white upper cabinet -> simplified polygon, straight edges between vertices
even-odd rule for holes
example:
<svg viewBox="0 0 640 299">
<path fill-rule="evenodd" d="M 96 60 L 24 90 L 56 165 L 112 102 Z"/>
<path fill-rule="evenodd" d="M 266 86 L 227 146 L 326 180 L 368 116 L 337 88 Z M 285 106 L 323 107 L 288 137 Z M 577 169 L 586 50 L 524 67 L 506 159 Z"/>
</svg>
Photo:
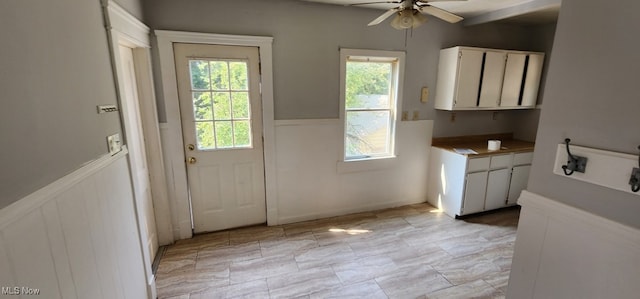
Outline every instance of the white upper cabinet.
<svg viewBox="0 0 640 299">
<path fill-rule="evenodd" d="M 500 104 L 501 107 L 517 107 L 519 102 L 522 83 L 524 72 L 526 58 L 526 54 L 518 53 L 508 53 L 504 75 L 503 86 Z"/>
<path fill-rule="evenodd" d="M 505 71 L 506 53 L 494 51 L 488 51 L 484 53 L 484 65 L 482 73 L 482 84 L 480 88 L 480 97 L 478 106 L 484 108 L 489 108 L 499 106 L 503 85 L 503 80 Z"/>
<path fill-rule="evenodd" d="M 435 109 L 448 110 L 486 110 L 535 108 L 544 58 L 544 53 L 490 49 L 466 47 L 455 47 L 440 50 L 435 105 Z"/>
</svg>

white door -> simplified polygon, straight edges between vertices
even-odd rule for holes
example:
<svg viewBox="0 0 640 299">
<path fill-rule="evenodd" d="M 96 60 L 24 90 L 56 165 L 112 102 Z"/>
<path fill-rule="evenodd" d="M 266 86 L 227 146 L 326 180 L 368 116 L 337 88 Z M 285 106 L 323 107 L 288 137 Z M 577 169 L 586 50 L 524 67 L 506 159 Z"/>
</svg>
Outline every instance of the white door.
<svg viewBox="0 0 640 299">
<path fill-rule="evenodd" d="M 259 52 L 258 47 L 249 47 L 175 43 L 174 48 L 185 153 L 194 227 L 194 233 L 218 230 L 266 222 L 266 212 L 262 128 L 262 112 L 260 91 Z"/>
<path fill-rule="evenodd" d="M 136 81 L 133 51 L 131 48 L 120 45 L 119 49 L 120 55 L 120 61 L 123 79 L 120 82 L 124 83 L 122 97 L 124 125 L 126 134 L 126 142 L 129 152 L 129 157 L 135 196 L 138 219 L 144 244 L 148 250 L 148 257 L 145 251 L 145 257 L 150 265 L 153 261 L 158 248 L 157 230 L 155 220 L 155 216 L 150 185 L 149 170 L 147 166 L 146 151 L 140 113 L 137 84 Z"/>
</svg>

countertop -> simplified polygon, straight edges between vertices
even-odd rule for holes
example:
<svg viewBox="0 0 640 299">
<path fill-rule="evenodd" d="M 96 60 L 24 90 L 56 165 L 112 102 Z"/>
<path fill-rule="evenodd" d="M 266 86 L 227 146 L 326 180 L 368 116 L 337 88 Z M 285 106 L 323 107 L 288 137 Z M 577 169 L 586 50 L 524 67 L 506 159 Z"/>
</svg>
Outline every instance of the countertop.
<svg viewBox="0 0 640 299">
<path fill-rule="evenodd" d="M 472 149 L 479 154 L 461 154 L 474 157 L 521 152 L 530 152 L 534 150 L 535 143 L 521 140 L 513 139 L 513 133 L 505 133 L 503 134 L 477 135 L 451 137 L 433 138 L 432 142 L 432 146 L 453 152 L 455 152 L 454 148 L 463 149 Z M 488 140 L 501 140 L 501 150 L 489 151 L 487 147 Z"/>
</svg>

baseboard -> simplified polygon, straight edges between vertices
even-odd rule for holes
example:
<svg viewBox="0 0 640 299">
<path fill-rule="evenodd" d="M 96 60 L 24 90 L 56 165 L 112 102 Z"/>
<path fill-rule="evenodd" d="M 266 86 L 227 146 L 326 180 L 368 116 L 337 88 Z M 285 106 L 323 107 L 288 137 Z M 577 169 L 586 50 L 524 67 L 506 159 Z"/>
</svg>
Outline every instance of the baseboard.
<svg viewBox="0 0 640 299">
<path fill-rule="evenodd" d="M 288 217 L 279 218 L 279 224 L 286 224 L 307 221 L 325 218 L 340 216 L 356 213 L 367 212 L 396 207 L 407 205 L 417 204 L 427 202 L 424 200 L 417 200 L 415 201 L 395 201 L 371 205 L 364 206 L 335 209 L 328 211 L 313 213 Z"/>
</svg>

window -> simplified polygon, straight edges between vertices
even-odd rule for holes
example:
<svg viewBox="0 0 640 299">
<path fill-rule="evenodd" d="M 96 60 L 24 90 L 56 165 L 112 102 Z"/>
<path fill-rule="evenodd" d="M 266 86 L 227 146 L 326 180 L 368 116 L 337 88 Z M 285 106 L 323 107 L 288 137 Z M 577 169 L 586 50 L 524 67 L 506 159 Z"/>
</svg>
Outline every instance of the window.
<svg viewBox="0 0 640 299">
<path fill-rule="evenodd" d="M 248 148 L 252 147 L 247 62 L 232 60 L 200 60 L 189 60 L 192 99 L 194 107 L 194 112 L 197 141 L 197 149 L 202 150 L 237 148 Z"/>
<path fill-rule="evenodd" d="M 357 50 L 351 49 L 341 49 L 341 115 L 344 121 L 344 161 L 395 157 L 395 126 L 397 119 L 397 111 L 400 106 L 402 81 L 405 53 L 392 51 Z"/>
</svg>

